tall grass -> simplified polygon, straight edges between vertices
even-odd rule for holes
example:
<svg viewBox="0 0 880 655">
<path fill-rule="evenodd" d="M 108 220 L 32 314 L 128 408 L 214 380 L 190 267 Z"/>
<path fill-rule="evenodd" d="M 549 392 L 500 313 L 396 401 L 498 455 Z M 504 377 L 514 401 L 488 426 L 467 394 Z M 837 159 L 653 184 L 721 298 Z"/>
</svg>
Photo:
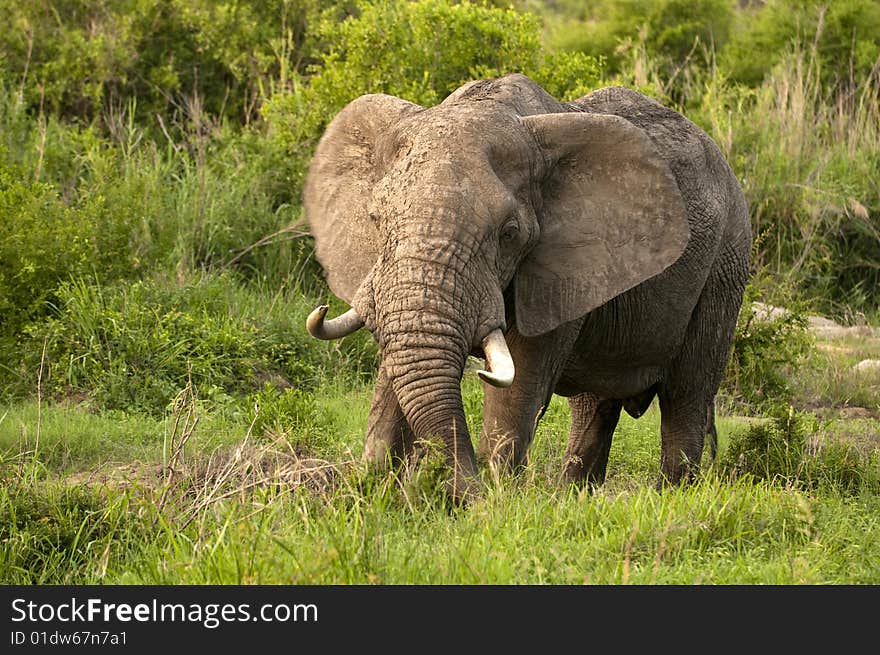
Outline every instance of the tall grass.
<svg viewBox="0 0 880 655">
<path fill-rule="evenodd" d="M 880 266 L 876 257 L 880 249 L 880 185 L 871 182 L 880 168 L 880 63 L 860 87 L 828 92 L 822 84 L 820 59 L 809 49 L 795 48 L 773 71 L 757 90 L 728 85 L 718 72 L 692 91 L 691 102 L 700 109 L 692 114 L 723 149 L 747 195 L 755 238 L 754 271 L 774 277 L 781 288 L 796 288 L 818 308 L 837 315 L 877 306 L 880 295 Z"/>
<path fill-rule="evenodd" d="M 163 412 L 179 390 L 193 380 L 204 402 L 238 405 L 242 398 L 263 388 L 312 390 L 328 377 L 353 380 L 370 373 L 375 363 L 376 349 L 365 333 L 339 344 L 315 341 L 304 330 L 305 318 L 314 305 L 301 292 L 242 284 L 233 274 L 195 274 L 176 282 L 160 277 L 110 287 L 78 281 L 60 285 L 55 316 L 31 328 L 31 339 L 45 343 L 49 371 L 46 387 L 57 395 L 86 394 L 96 408 L 117 409 L 154 414 Z"/>
<path fill-rule="evenodd" d="M 871 584 L 880 580 L 880 569 L 873 554 L 880 545 L 876 478 L 864 477 L 876 464 L 864 459 L 841 460 L 818 455 L 828 471 L 843 471 L 856 486 L 839 487 L 827 476 L 817 477 L 808 493 L 780 478 L 759 479 L 738 469 L 735 480 L 721 469 L 711 469 L 692 486 L 659 492 L 646 483 L 657 471 L 644 469 L 638 443 L 656 444 L 656 415 L 646 423 L 624 419 L 624 446 L 617 442 L 608 485 L 594 493 L 562 485 L 547 473 L 561 457 L 561 443 L 548 443 L 564 434 L 563 411 L 544 428 L 545 444 L 518 477 L 492 478 L 487 472 L 484 498 L 465 509 L 451 509 L 443 493 L 442 474 L 423 466 L 408 473 L 376 474 L 349 457 L 330 460 L 286 446 L 302 439 L 296 428 L 281 442 L 255 443 L 245 422 L 227 445 L 207 450 L 197 442 L 209 433 L 195 420 L 201 410 L 185 397 L 168 416 L 169 433 L 153 437 L 153 465 L 125 478 L 109 476 L 96 481 L 57 475 L 57 465 L 43 466 L 41 456 L 7 457 L 0 467 L 0 536 L 6 545 L 0 556 L 0 579 L 8 583 L 92 583 L 201 584 L 205 583 L 504 584 L 751 584 Z M 740 438 L 738 429 L 723 432 L 723 445 Z M 369 390 L 360 390 L 358 404 L 365 408 Z M 173 447 L 188 438 L 181 451 Z"/>
<path fill-rule="evenodd" d="M 486 470 L 484 498 L 464 509 L 451 508 L 443 491 L 444 470 L 428 466 L 388 473 L 370 471 L 358 461 L 370 392 L 369 386 L 345 390 L 330 385 L 315 396 L 311 421 L 288 423 L 268 439 L 257 437 L 252 416 L 228 417 L 218 442 L 219 424 L 190 388 L 178 396 L 161 421 L 122 424 L 88 420 L 80 407 L 23 405 L 0 418 L 0 536 L 6 545 L 0 557 L 0 581 L 26 583 L 262 583 L 447 584 L 451 583 L 620 584 L 874 584 L 880 579 L 875 552 L 880 543 L 880 469 L 876 451 L 861 452 L 818 440 L 826 428 L 791 412 L 771 423 L 719 420 L 721 459 L 689 487 L 655 491 L 659 457 L 659 414 L 654 407 L 639 421 L 624 416 L 615 437 L 606 485 L 594 492 L 560 485 L 559 471 L 569 415 L 564 400 L 554 399 L 541 425 L 528 465 L 516 476 L 496 477 Z M 469 375 L 464 386 L 469 423 L 478 426 L 480 386 Z M 107 439 L 120 440 L 115 457 L 106 455 Z M 43 436 L 39 448 L 32 436 L 41 420 Z M 142 452 L 138 467 L 125 453 Z M 95 470 L 88 462 L 96 456 L 104 465 Z M 32 437 L 21 442 L 22 428 Z M 76 456 L 59 457 L 65 448 Z"/>
</svg>

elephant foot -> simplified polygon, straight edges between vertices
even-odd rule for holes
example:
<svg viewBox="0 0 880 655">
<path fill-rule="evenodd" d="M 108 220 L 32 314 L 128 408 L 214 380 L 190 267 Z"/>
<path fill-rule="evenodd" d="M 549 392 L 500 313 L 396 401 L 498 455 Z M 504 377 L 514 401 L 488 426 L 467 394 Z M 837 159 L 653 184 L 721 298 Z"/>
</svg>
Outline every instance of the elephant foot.
<svg viewBox="0 0 880 655">
<path fill-rule="evenodd" d="M 484 484 L 480 477 L 474 453 L 464 448 L 456 449 L 454 445 L 446 445 L 443 440 L 423 438 L 415 441 L 413 451 L 404 464 L 405 477 L 410 479 L 417 477 L 429 480 L 430 485 L 438 485 L 440 491 L 446 495 L 453 505 L 460 506 L 467 505 L 483 497 L 485 489 Z"/>
<path fill-rule="evenodd" d="M 562 479 L 564 483 L 577 486 L 580 486 L 586 482 L 590 471 L 590 467 L 586 466 L 582 457 L 575 454 L 568 455 L 563 463 L 562 474 Z"/>
<path fill-rule="evenodd" d="M 478 445 L 477 454 L 477 460 L 488 468 L 496 479 L 502 476 L 516 473 L 528 465 L 528 445 L 531 439 L 521 436 L 520 432 L 509 429 L 503 431 L 497 428 L 489 431 L 485 426 Z M 526 433 L 526 437 L 530 437 L 530 433 Z"/>
<path fill-rule="evenodd" d="M 604 484 L 606 475 L 606 467 L 604 462 L 598 462 L 594 460 L 592 463 L 585 462 L 583 458 L 578 455 L 567 455 L 567 457 L 563 464 L 562 473 L 562 483 L 578 487 L 587 487 L 592 491 Z"/>
<path fill-rule="evenodd" d="M 699 460 L 694 461 L 686 456 L 684 453 L 679 453 L 678 456 L 669 456 L 665 453 L 661 453 L 661 473 L 655 486 L 657 490 L 662 490 L 666 488 L 671 488 L 687 484 L 694 481 L 700 469 Z"/>
<path fill-rule="evenodd" d="M 662 471 L 654 487 L 659 491 L 673 488 L 691 483 L 695 480 L 699 470 L 699 466 L 681 466 L 669 471 Z"/>
<path fill-rule="evenodd" d="M 400 464 L 403 459 L 403 451 L 402 444 L 397 440 L 383 438 L 379 438 L 373 434 L 368 434 L 364 444 L 363 459 L 371 470 L 379 472 L 391 470 L 396 466 Z"/>
<path fill-rule="evenodd" d="M 415 456 L 415 439 L 411 430 L 404 420 L 400 419 L 392 423 L 381 423 L 372 422 L 365 438 L 363 454 L 363 459 L 371 470 L 378 471 L 387 471 L 398 467 L 407 465 Z"/>
<path fill-rule="evenodd" d="M 377 471 L 383 471 L 391 468 L 391 452 L 387 444 L 368 437 L 365 442 L 362 459 L 368 466 L 370 470 Z"/>
<path fill-rule="evenodd" d="M 445 448 L 445 463 L 448 473 L 445 486 L 450 500 L 456 505 L 469 505 L 483 496 L 484 489 L 482 481 L 479 476 L 476 458 L 472 448 L 462 447 L 460 443 L 453 442 Z"/>
<path fill-rule="evenodd" d="M 491 440 L 481 439 L 478 454 L 478 461 L 486 465 L 495 477 L 514 472 L 521 463 L 518 455 L 516 439 L 512 437 L 499 437 Z"/>
</svg>

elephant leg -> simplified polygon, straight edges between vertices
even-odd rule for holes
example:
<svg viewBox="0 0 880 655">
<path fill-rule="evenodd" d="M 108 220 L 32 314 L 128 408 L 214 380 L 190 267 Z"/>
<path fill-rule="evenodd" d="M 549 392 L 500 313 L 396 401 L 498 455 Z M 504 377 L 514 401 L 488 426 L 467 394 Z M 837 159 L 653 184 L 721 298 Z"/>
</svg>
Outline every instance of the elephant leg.
<svg viewBox="0 0 880 655">
<path fill-rule="evenodd" d="M 373 395 L 364 448 L 364 459 L 373 466 L 380 469 L 405 462 L 414 451 L 415 436 L 401 409 L 397 397 L 383 368 L 380 367 Z"/>
<path fill-rule="evenodd" d="M 563 463 L 563 477 L 567 482 L 579 484 L 585 482 L 594 487 L 604 482 L 613 434 L 618 422 L 623 401 L 600 398 L 592 394 L 585 393 L 569 398 L 569 403 L 571 410 L 571 423 L 568 443 Z"/>
<path fill-rule="evenodd" d="M 512 357 L 516 367 L 516 375 L 511 387 L 504 389 L 484 384 L 483 424 L 477 454 L 480 461 L 487 463 L 496 470 L 512 471 L 527 462 L 527 453 L 539 421 L 552 398 L 554 388 L 561 375 L 564 364 L 577 336 L 577 329 L 558 330 L 533 338 L 522 337 L 513 326 L 505 336 Z"/>
<path fill-rule="evenodd" d="M 661 424 L 661 477 L 658 483 L 658 488 L 668 484 L 675 485 L 692 480 L 699 467 L 703 450 L 707 411 L 705 402 L 688 398 L 666 399 L 661 393 L 660 398 Z"/>
<path fill-rule="evenodd" d="M 661 478 L 658 485 L 677 484 L 691 479 L 700 466 L 705 436 L 709 435 L 709 451 L 713 456 L 716 449 L 717 434 L 714 417 L 714 402 L 729 356 L 746 277 L 745 269 L 733 265 L 741 258 L 729 247 L 723 247 L 717 258 L 716 265 L 710 272 L 693 313 L 685 338 L 688 345 L 674 362 L 658 392 L 661 415 Z"/>
</svg>

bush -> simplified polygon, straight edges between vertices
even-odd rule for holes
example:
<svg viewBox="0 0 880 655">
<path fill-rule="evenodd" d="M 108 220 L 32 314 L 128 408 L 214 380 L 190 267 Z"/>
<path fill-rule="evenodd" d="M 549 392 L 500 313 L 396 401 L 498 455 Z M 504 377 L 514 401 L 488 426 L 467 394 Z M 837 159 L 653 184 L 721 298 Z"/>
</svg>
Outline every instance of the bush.
<svg viewBox="0 0 880 655">
<path fill-rule="evenodd" d="M 524 73 L 547 83 L 549 91 L 560 96 L 580 95 L 598 81 L 599 65 L 595 59 L 581 55 L 548 56 L 542 49 L 539 39 L 539 22 L 537 16 L 465 2 L 457 3 L 447 0 L 419 0 L 414 2 L 364 1 L 358 3 L 359 14 L 339 22 L 335 14 L 318 27 L 321 40 L 331 45 L 321 65 L 312 67 L 310 77 L 299 80 L 290 92 L 276 94 L 266 104 L 265 113 L 288 150 L 308 157 L 308 143 L 318 138 L 325 125 L 349 102 L 364 93 L 389 93 L 426 106 L 434 106 L 462 84 L 476 78 L 489 78 L 515 72 Z"/>
<path fill-rule="evenodd" d="M 50 184 L 28 182 L 25 173 L 18 167 L 4 165 L 0 160 L 0 314 L 4 316 L 2 332 L 5 337 L 14 336 L 24 323 L 48 312 L 50 304 L 56 301 L 56 290 L 60 282 L 75 276 L 91 277 L 98 272 L 107 279 L 117 279 L 131 270 L 130 223 L 126 220 L 115 220 L 102 196 L 91 196 L 76 208 L 65 204 Z"/>
<path fill-rule="evenodd" d="M 314 389 L 330 371 L 345 380 L 371 373 L 375 366 L 375 348 L 368 335 L 359 335 L 334 346 L 309 338 L 304 327 L 305 317 L 314 305 L 296 297 L 293 304 L 270 293 L 243 289 L 232 275 L 203 275 L 183 284 L 153 280 L 115 287 L 104 287 L 78 282 L 64 283 L 59 290 L 58 316 L 27 330 L 36 343 L 47 337 L 47 358 L 51 364 L 49 385 L 56 395 L 83 390 L 98 408 L 137 410 L 161 416 L 177 392 L 191 379 L 202 401 L 225 404 L 262 388 L 266 382 L 298 389 Z"/>
<path fill-rule="evenodd" d="M 733 26 L 735 3 L 728 0 L 701 0 L 694 2 L 679 0 L 627 0 L 623 2 L 601 0 L 590 4 L 590 8 L 563 7 L 555 20 L 551 20 L 551 43 L 562 50 L 583 52 L 607 60 L 610 73 L 624 73 L 635 45 L 643 46 L 646 56 L 662 68 L 667 79 L 687 64 L 704 64 L 707 60 L 706 53 L 723 47 Z"/>
<path fill-rule="evenodd" d="M 723 471 L 735 477 L 749 475 L 759 479 L 808 490 L 824 487 L 848 494 L 856 494 L 866 490 L 873 494 L 880 490 L 880 477 L 877 472 L 876 453 L 865 456 L 847 442 L 835 441 L 825 444 L 821 443 L 820 427 L 814 418 L 783 405 L 778 405 L 772 409 L 770 418 L 752 425 L 745 431 L 732 435 L 730 444 L 719 461 Z"/>
<path fill-rule="evenodd" d="M 157 114 L 170 130 L 174 124 L 184 125 L 194 105 L 215 116 L 224 115 L 241 124 L 253 119 L 262 96 L 309 61 L 312 31 L 306 28 L 330 2 L 314 0 L 272 0 L 244 3 L 231 0 L 128 0 L 121 2 L 66 0 L 39 3 L 0 0 L 0 21 L 5 27 L 0 33 L 0 64 L 11 72 L 10 78 L 20 81 L 27 107 L 86 122 L 102 120 L 128 98 L 138 98 L 139 122 L 160 135 Z"/>
<path fill-rule="evenodd" d="M 880 209 L 880 186 L 868 183 L 880 165 L 880 78 L 867 79 L 855 94 L 823 90 L 817 57 L 800 49 L 785 57 L 757 90 L 734 85 L 720 72 L 704 77 L 702 86 L 692 85 L 687 114 L 710 134 L 723 150 L 743 188 L 749 207 L 756 246 L 753 250 L 753 268 L 773 275 L 781 286 L 796 288 L 802 298 L 813 302 L 816 309 L 830 315 L 844 315 L 849 309 L 869 313 L 880 303 L 880 270 L 877 245 L 880 231 L 876 217 Z"/>
<path fill-rule="evenodd" d="M 6 179 L 41 181 L 38 193 L 52 195 L 55 209 L 66 216 L 66 231 L 85 229 L 94 245 L 85 269 L 60 268 L 47 259 L 42 260 L 41 285 L 50 292 L 60 280 L 97 271 L 104 284 L 123 277 L 137 277 L 159 266 L 187 270 L 229 267 L 247 276 L 284 278 L 293 270 L 301 279 L 317 269 L 309 265 L 310 245 L 295 241 L 305 232 L 296 228 L 300 210 L 295 188 L 286 172 L 289 156 L 256 130 L 233 131 L 203 114 L 199 119 L 202 128 L 182 134 L 164 148 L 145 138 L 144 130 L 135 122 L 135 102 L 113 119 L 111 139 L 102 138 L 94 129 L 67 125 L 49 116 L 30 121 L 21 106 L 7 98 L 0 108 L 0 167 L 8 168 Z M 25 229 L 36 239 L 40 237 L 21 215 L 6 214 L 5 228 L 17 233 Z M 70 222 L 70 214 L 90 219 Z M 47 249 L 56 241 L 42 238 Z"/>
<path fill-rule="evenodd" d="M 837 0 L 830 2 L 819 0 L 774 0 L 761 4 L 759 8 L 743 11 L 734 35 L 720 57 L 720 63 L 732 80 L 754 87 L 759 85 L 793 48 L 812 51 L 820 65 L 824 90 L 833 90 L 841 86 L 846 90 L 852 90 L 869 78 L 880 56 L 880 6 L 875 0 Z"/>
<path fill-rule="evenodd" d="M 82 487 L 43 483 L 37 485 L 23 484 L 10 475 L 0 475 L 0 481 L 3 485 L 3 501 L 0 505 L 0 541 L 5 545 L 0 552 L 0 570 L 5 583 L 39 584 L 49 580 L 64 582 L 72 578 L 74 573 L 100 556 L 101 551 L 95 549 L 94 544 L 109 539 L 120 526 L 121 519 L 133 516 L 128 512 L 121 511 L 120 503 L 103 498 L 97 493 Z"/>
<path fill-rule="evenodd" d="M 315 430 L 319 423 L 317 403 L 313 394 L 292 387 L 280 388 L 274 384 L 266 383 L 262 389 L 248 397 L 248 401 L 254 433 L 259 435 L 271 432 L 282 433 L 293 430 L 302 431 Z"/>
<path fill-rule="evenodd" d="M 747 286 L 735 333 L 733 347 L 721 387 L 737 400 L 755 407 L 767 407 L 791 400 L 793 389 L 791 380 L 803 364 L 805 357 L 813 347 L 813 339 L 808 330 L 808 322 L 804 314 L 796 309 L 770 311 L 768 306 L 755 302 L 756 288 L 753 283 Z"/>
<path fill-rule="evenodd" d="M 817 426 L 813 418 L 797 412 L 792 408 L 781 404 L 773 407 L 769 420 L 751 426 L 746 430 L 731 437 L 731 441 L 721 460 L 722 467 L 735 475 L 749 474 L 759 479 L 773 481 L 780 480 L 786 483 L 797 481 L 802 474 L 809 437 L 816 432 Z"/>
</svg>

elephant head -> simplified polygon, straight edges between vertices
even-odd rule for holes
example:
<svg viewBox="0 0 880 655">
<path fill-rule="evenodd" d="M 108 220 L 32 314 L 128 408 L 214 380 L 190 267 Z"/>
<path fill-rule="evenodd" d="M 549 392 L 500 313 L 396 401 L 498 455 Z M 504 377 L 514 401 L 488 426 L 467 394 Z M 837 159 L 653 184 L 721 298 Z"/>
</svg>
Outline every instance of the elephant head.
<svg viewBox="0 0 880 655">
<path fill-rule="evenodd" d="M 488 366 L 480 374 L 490 385 L 507 386 L 516 374 L 502 335 L 513 323 L 525 337 L 543 334 L 579 317 L 670 266 L 683 251 L 690 235 L 683 199 L 669 167 L 644 131 L 615 115 L 578 112 L 560 103 L 525 76 L 513 75 L 495 80 L 468 83 L 432 109 L 386 95 L 365 95 L 351 102 L 331 122 L 317 147 L 304 190 L 305 210 L 330 289 L 353 308 L 342 317 L 325 321 L 326 306 L 317 309 L 309 319 L 308 330 L 318 338 L 337 338 L 365 325 L 378 341 L 382 357 L 379 375 L 394 398 L 374 399 L 374 405 L 397 405 L 414 438 L 439 437 L 448 448 L 453 496 L 461 498 L 473 488 L 476 463 L 462 408 L 460 382 L 468 354 L 487 358 Z"/>
</svg>

